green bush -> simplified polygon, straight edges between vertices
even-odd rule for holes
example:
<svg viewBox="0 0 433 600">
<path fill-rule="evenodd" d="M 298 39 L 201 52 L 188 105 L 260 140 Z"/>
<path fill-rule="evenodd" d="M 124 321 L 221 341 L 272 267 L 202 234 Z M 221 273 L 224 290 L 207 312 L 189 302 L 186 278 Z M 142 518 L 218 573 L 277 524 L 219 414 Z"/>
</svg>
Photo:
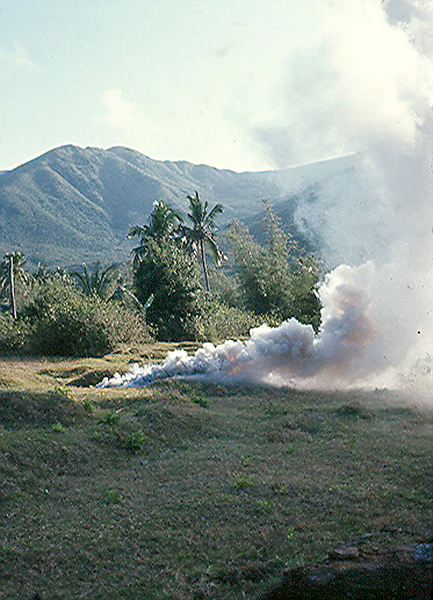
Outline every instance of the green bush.
<svg viewBox="0 0 433 600">
<path fill-rule="evenodd" d="M 135 269 L 134 274 L 134 284 L 137 297 L 143 305 L 150 296 L 154 296 L 153 302 L 146 311 L 146 319 L 149 324 L 156 332 L 158 339 L 165 341 L 196 340 L 199 334 L 197 327 L 197 318 L 203 314 L 204 304 L 199 272 L 196 261 L 186 253 L 184 249 L 172 239 L 164 238 L 158 241 L 150 240 L 146 253 Z"/>
<path fill-rule="evenodd" d="M 25 314 L 32 325 L 30 337 L 30 346 L 32 351 L 49 355 L 80 356 L 99 356 L 112 351 L 118 342 L 137 341 L 148 337 L 146 326 L 140 315 L 116 302 L 107 302 L 96 297 L 87 297 L 78 291 L 73 285 L 57 281 L 52 281 L 42 285 L 36 292 L 32 300 L 26 308 Z"/>
<path fill-rule="evenodd" d="M 256 327 L 262 323 L 264 319 L 250 311 L 240 308 L 225 305 L 215 301 L 208 301 L 204 313 L 197 318 L 197 327 L 200 341 L 220 342 L 229 338 L 233 338 L 248 337 L 251 328 Z"/>
<path fill-rule="evenodd" d="M 126 445 L 127 449 L 134 453 L 137 453 L 142 450 L 144 443 L 149 439 L 147 435 L 140 429 L 140 430 L 130 433 L 126 440 Z"/>
<path fill-rule="evenodd" d="M 0 313 L 0 353 L 13 353 L 22 352 L 27 349 L 28 339 L 30 332 L 30 326 L 22 319 L 15 321 L 10 314 Z"/>
<path fill-rule="evenodd" d="M 231 269 L 222 268 L 214 268 L 209 270 L 209 276 L 212 293 L 212 297 L 216 298 L 220 303 L 229 307 L 244 308 L 241 284 L 238 275 Z"/>
</svg>

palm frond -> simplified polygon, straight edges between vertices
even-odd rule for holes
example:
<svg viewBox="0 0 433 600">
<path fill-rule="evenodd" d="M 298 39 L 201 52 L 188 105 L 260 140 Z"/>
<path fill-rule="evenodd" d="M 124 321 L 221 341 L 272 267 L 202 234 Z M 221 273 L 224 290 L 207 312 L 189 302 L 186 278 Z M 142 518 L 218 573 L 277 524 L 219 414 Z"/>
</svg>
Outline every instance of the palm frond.
<svg viewBox="0 0 433 600">
<path fill-rule="evenodd" d="M 204 240 L 217 266 L 220 266 L 223 261 L 227 260 L 226 256 L 219 247 L 216 242 L 212 235 L 208 234 Z"/>
<path fill-rule="evenodd" d="M 147 225 L 142 226 L 136 225 L 131 227 L 127 235 L 127 238 L 130 239 L 134 237 L 142 237 L 146 236 L 147 230 L 149 229 Z"/>
<path fill-rule="evenodd" d="M 223 213 L 223 206 L 220 204 L 216 204 L 212 209 L 206 216 L 205 223 L 205 225 L 210 227 L 213 228 L 214 226 L 214 220 L 216 216 L 217 215 Z"/>
</svg>

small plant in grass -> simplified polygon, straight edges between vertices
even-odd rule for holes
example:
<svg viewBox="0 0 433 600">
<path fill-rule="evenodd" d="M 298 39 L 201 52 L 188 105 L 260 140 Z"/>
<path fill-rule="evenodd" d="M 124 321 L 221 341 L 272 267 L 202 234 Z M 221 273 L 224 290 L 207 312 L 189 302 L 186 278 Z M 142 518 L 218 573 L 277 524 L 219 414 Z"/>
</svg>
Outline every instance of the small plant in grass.
<svg viewBox="0 0 433 600">
<path fill-rule="evenodd" d="M 240 461 L 241 459 L 241 463 L 244 467 L 248 467 L 250 464 L 252 459 L 250 456 L 246 456 L 242 455 Z"/>
<path fill-rule="evenodd" d="M 127 448 L 131 451 L 135 453 L 140 451 L 145 443 L 148 439 L 148 436 L 140 429 L 139 431 L 133 432 L 126 438 L 126 442 Z"/>
<path fill-rule="evenodd" d="M 246 475 L 246 476 L 238 474 L 234 474 L 234 479 L 235 487 L 239 489 L 245 489 L 250 487 L 254 485 L 254 480 L 252 476 L 250 475 Z"/>
<path fill-rule="evenodd" d="M 198 393 L 196 393 L 191 397 L 191 401 L 196 404 L 203 408 L 208 408 L 209 404 L 209 402 L 207 398 L 203 395 Z"/>
<path fill-rule="evenodd" d="M 102 432 L 95 429 L 93 429 L 91 433 L 90 432 L 89 437 L 92 441 L 101 442 L 104 440 L 104 435 Z"/>
<path fill-rule="evenodd" d="M 69 400 L 75 400 L 74 395 L 72 391 L 67 386 L 59 384 L 60 385 L 55 386 L 53 390 L 52 391 L 53 395 L 61 396 L 63 398 Z"/>
<path fill-rule="evenodd" d="M 228 503 L 232 503 L 237 501 L 237 497 L 231 494 L 222 494 L 220 498 L 222 502 Z"/>
<path fill-rule="evenodd" d="M 51 429 L 52 429 L 53 432 L 58 433 L 64 433 L 66 430 L 62 423 L 58 422 L 54 424 L 53 424 Z"/>
<path fill-rule="evenodd" d="M 109 489 L 104 492 L 103 497 L 103 502 L 108 505 L 110 504 L 119 503 L 121 502 L 122 498 L 120 491 L 115 489 Z"/>
<path fill-rule="evenodd" d="M 104 415 L 101 419 L 101 422 L 110 425 L 115 425 L 120 423 L 121 417 L 113 411 L 109 409 Z"/>
<path fill-rule="evenodd" d="M 93 414 L 94 410 L 94 403 L 89 398 L 85 398 L 82 402 L 84 410 L 89 414 Z"/>
<path fill-rule="evenodd" d="M 262 499 L 258 499 L 257 501 L 257 505 L 260 511 L 265 513 L 269 513 L 273 510 L 273 505 L 271 501 L 269 500 Z"/>
</svg>

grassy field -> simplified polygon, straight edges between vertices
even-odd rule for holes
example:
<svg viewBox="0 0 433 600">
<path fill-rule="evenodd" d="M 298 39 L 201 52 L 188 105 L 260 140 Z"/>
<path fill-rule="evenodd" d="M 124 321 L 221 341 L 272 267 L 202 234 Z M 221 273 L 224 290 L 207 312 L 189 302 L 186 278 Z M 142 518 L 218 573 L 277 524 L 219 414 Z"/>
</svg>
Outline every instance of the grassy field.
<svg viewBox="0 0 433 600">
<path fill-rule="evenodd" d="M 97 389 L 90 386 L 107 374 L 126 367 L 129 360 L 159 360 L 170 346 L 162 344 L 95 360 L 0 359 L 0 598 L 28 599 L 37 593 L 41 598 L 256 599 L 278 579 L 284 569 L 324 558 L 330 549 L 350 540 L 377 546 L 423 538 L 432 529 L 433 433 L 433 409 L 389 392 L 313 392 L 180 381 L 159 382 L 143 389 Z"/>
</svg>

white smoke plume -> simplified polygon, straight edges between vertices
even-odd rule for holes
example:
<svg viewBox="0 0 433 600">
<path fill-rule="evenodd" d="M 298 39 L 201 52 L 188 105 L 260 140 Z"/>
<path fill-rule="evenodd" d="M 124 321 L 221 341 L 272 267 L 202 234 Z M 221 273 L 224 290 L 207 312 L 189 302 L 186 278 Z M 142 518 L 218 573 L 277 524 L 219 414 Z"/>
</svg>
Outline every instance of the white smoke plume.
<svg viewBox="0 0 433 600">
<path fill-rule="evenodd" d="M 396 386 L 427 374 L 433 350 L 433 178 L 433 2 L 426 0 L 341 0 L 331 6 L 315 45 L 291 67 L 282 119 L 285 128 L 271 124 L 262 138 L 274 155 L 279 152 L 284 131 L 290 148 L 300 148 L 308 140 L 309 151 L 333 146 L 358 154 L 363 185 L 340 187 L 331 181 L 322 187 L 320 203 L 299 207 L 297 221 L 324 238 L 330 251 L 329 263 L 351 261 L 352 266 L 341 264 L 329 274 L 320 291 L 323 307 L 321 332 L 317 337 L 312 328 L 292 319 L 273 329 L 265 325 L 252 330 L 249 341 L 227 341 L 220 345 L 205 344 L 191 357 L 182 351 L 170 352 L 162 365 L 135 366 L 125 375 L 103 380 L 101 386 L 140 385 L 165 377 L 199 375 L 215 378 L 239 378 L 257 382 L 308 387 Z"/>
</svg>

